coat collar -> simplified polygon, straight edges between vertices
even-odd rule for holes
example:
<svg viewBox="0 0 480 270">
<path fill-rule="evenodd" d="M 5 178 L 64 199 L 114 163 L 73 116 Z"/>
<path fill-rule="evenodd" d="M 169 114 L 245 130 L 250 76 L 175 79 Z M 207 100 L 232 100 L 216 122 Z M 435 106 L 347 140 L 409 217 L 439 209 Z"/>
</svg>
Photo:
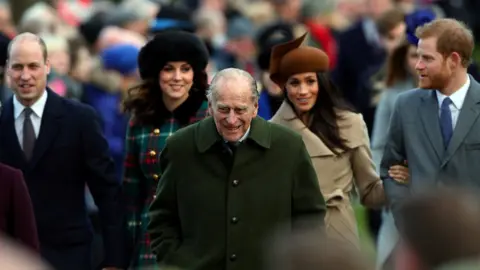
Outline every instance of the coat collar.
<svg viewBox="0 0 480 270">
<path fill-rule="evenodd" d="M 272 119 L 273 122 L 280 124 L 289 128 L 301 134 L 302 138 L 311 157 L 318 156 L 326 156 L 335 155 L 323 142 L 319 137 L 309 130 L 307 126 L 299 119 L 292 108 L 288 103 L 284 101 L 275 115 Z"/>
<path fill-rule="evenodd" d="M 217 131 L 213 117 L 210 116 L 203 120 L 199 122 L 196 128 L 195 133 L 195 137 L 197 145 L 199 152 L 204 152 L 211 148 L 214 144 L 223 140 Z M 246 140 L 255 142 L 258 145 L 266 149 L 270 148 L 271 142 L 271 128 L 269 123 L 260 117 L 256 117 L 252 120 L 249 134 Z"/>
</svg>

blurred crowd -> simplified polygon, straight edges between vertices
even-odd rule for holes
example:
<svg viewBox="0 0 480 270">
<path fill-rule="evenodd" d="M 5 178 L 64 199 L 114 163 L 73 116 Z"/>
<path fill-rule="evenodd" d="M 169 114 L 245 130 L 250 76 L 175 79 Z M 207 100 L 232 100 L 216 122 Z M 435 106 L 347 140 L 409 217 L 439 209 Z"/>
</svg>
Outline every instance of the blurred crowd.
<svg viewBox="0 0 480 270">
<path fill-rule="evenodd" d="M 12 12 L 14 3 L 0 2 L 0 104 L 6 102 L 13 94 L 5 69 L 10 41 L 19 33 L 28 32 L 38 35 L 45 43 L 51 68 L 47 78 L 47 86 L 58 95 L 92 106 L 101 118 L 103 132 L 116 168 L 116 179 L 120 182 L 124 181 L 128 170 L 128 132 L 131 114 L 124 102 L 130 91 L 142 82 L 139 60 L 141 49 L 158 34 L 170 30 L 181 30 L 192 33 L 202 40 L 208 51 L 206 73 L 209 84 L 218 71 L 233 67 L 246 71 L 256 80 L 260 95 L 258 115 L 269 121 L 284 103 L 284 91 L 269 78 L 272 48 L 276 45 L 298 38 L 307 33 L 305 44 L 322 49 L 329 58 L 329 75 L 342 91 L 344 98 L 363 116 L 369 135 L 373 159 L 378 171 L 387 139 L 387 132 L 394 102 L 399 94 L 414 87 L 418 84 L 415 68 L 418 58 L 416 47 L 411 40 L 417 21 L 449 17 L 463 21 L 472 29 L 475 37 L 480 37 L 480 1 L 470 0 L 188 0 L 134 0 L 112 1 L 59 0 L 47 2 L 38 1 L 27 7 L 15 21 Z M 479 258 L 470 258 L 480 254 L 480 240 L 473 236 L 480 235 L 480 211 L 463 205 L 477 205 L 472 200 L 464 202 L 451 193 L 441 193 L 412 200 L 401 214 L 405 219 L 399 233 L 406 244 L 398 248 L 403 259 L 395 261 L 397 269 L 443 269 L 447 270 L 480 269 Z M 377 264 L 371 264 L 368 255 L 339 246 L 319 237 L 317 232 L 305 232 L 286 239 L 281 232 L 270 255 L 271 269 L 393 269 L 388 259 L 397 242 L 388 238 L 397 232 L 389 231 L 388 223 L 393 222 L 389 212 L 369 209 L 364 217 L 358 214 L 357 219 L 365 219 L 363 231 L 376 246 Z M 102 258 L 102 240 L 97 207 L 87 186 L 84 195 L 96 234 L 94 260 L 98 265 Z M 0 269 L 49 269 L 35 266 L 15 267 L 14 256 L 9 254 L 13 244 L 0 242 Z M 469 74 L 479 81 L 480 74 L 474 60 L 469 67 Z M 433 266 L 420 268 L 414 264 Z M 27 263 L 21 254 L 18 260 Z M 452 266 L 443 263 L 460 262 Z"/>
</svg>

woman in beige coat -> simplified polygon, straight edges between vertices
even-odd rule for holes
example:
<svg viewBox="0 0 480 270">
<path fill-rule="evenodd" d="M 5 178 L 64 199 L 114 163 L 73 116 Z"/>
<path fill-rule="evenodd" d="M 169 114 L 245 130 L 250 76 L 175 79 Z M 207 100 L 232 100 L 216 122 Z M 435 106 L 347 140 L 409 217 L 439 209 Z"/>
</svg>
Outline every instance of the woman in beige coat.
<svg viewBox="0 0 480 270">
<path fill-rule="evenodd" d="M 342 100 L 338 91 L 325 74 L 328 70 L 329 62 L 328 56 L 321 50 L 311 47 L 300 47 L 306 35 L 297 39 L 277 46 L 273 48 L 270 63 L 270 76 L 272 80 L 284 89 L 286 98 L 284 102 L 270 121 L 291 128 L 301 134 L 316 170 L 321 190 L 327 205 L 327 212 L 325 220 L 327 235 L 359 247 L 359 242 L 355 217 L 350 198 L 354 185 L 357 187 L 361 203 L 367 207 L 374 208 L 382 208 L 386 201 L 382 182 L 376 172 L 369 146 L 369 139 L 365 123 L 361 114 L 356 113 Z M 395 166 L 392 170 L 392 177 L 399 181 L 404 181 L 408 179 L 408 169 L 401 166 Z"/>
</svg>

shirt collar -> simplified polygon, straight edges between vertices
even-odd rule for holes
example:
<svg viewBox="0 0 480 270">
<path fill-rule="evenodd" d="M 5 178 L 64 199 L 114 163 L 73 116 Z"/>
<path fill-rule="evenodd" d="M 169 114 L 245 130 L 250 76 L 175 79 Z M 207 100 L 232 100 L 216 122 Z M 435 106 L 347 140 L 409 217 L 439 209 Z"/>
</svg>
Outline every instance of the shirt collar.
<svg viewBox="0 0 480 270">
<path fill-rule="evenodd" d="M 31 107 L 32 111 L 36 115 L 40 118 L 42 118 L 43 113 L 46 103 L 48 94 L 46 90 L 45 90 L 42 95 Z M 22 113 L 25 108 L 25 106 L 20 103 L 17 99 L 16 95 L 13 96 L 14 114 L 14 118 L 17 119 Z"/>
<path fill-rule="evenodd" d="M 457 110 L 460 110 L 462 107 L 471 83 L 470 78 L 467 74 L 467 80 L 465 84 L 458 90 L 456 91 L 451 95 L 449 97 Z M 447 96 L 441 93 L 440 91 L 436 90 L 438 103 L 440 108 L 443 101 Z"/>
</svg>

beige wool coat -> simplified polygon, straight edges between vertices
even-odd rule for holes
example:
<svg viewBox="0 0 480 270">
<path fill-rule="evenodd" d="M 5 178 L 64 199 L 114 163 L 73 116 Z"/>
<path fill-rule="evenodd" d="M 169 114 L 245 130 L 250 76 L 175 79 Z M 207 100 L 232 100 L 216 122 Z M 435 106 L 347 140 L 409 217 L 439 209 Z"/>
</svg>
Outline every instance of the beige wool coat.
<svg viewBox="0 0 480 270">
<path fill-rule="evenodd" d="M 338 111 L 342 119 L 338 123 L 340 136 L 348 141 L 347 144 L 352 150 L 336 155 L 325 145 L 319 137 L 309 130 L 306 126 L 297 116 L 290 105 L 284 102 L 270 121 L 287 127 L 301 134 L 318 177 L 320 189 L 326 201 L 327 209 L 325 220 L 328 235 L 342 241 L 346 241 L 359 248 L 359 241 L 356 221 L 351 201 L 351 194 L 355 185 L 362 204 L 370 208 L 381 208 L 386 202 L 383 184 L 376 172 L 371 153 L 366 125 L 361 114 L 345 111 Z"/>
</svg>

